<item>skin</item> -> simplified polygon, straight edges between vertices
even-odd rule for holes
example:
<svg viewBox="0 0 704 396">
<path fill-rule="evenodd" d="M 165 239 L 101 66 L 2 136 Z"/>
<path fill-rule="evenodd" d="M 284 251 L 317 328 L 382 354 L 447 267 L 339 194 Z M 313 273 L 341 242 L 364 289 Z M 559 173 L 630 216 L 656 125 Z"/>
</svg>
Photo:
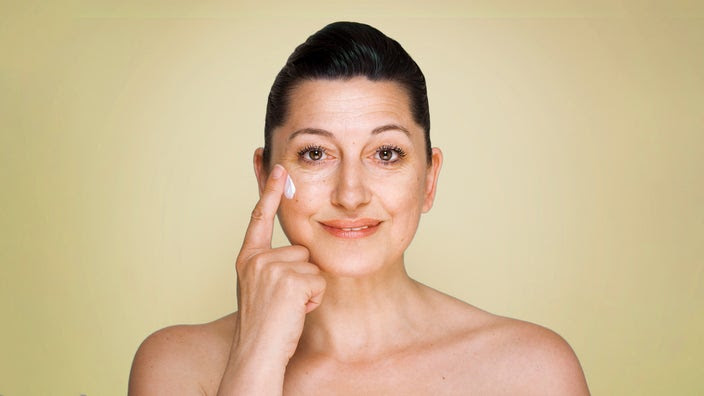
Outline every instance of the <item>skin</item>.
<svg viewBox="0 0 704 396">
<path fill-rule="evenodd" d="M 589 395 L 584 375 L 574 352 L 560 336 L 543 327 L 490 314 L 414 281 L 405 272 L 403 254 L 415 234 L 421 214 L 432 208 L 442 159 L 441 150 L 433 148 L 431 164 L 427 164 L 423 129 L 413 121 L 406 92 L 395 82 L 373 82 L 362 77 L 345 80 L 315 80 L 302 83 L 292 93 L 288 118 L 273 134 L 272 167 L 262 162 L 262 149 L 255 151 L 254 162 L 260 193 L 237 263 L 239 311 L 208 324 L 170 327 L 150 335 L 138 349 L 131 372 L 129 390 L 130 395 L 187 394 L 230 395 L 239 394 L 276 395 L 346 394 Z M 292 245 L 271 249 L 271 234 L 276 213 Z M 281 196 L 287 174 L 294 182 L 298 191 L 291 200 Z"/>
</svg>

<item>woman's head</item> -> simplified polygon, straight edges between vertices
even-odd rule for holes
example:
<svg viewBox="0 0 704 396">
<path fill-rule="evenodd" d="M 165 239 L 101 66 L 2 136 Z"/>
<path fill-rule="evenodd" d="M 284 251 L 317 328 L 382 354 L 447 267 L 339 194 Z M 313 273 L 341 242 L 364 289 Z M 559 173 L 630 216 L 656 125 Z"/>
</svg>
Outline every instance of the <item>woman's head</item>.
<svg viewBox="0 0 704 396">
<path fill-rule="evenodd" d="M 267 147 L 255 152 L 255 168 L 260 189 L 264 189 L 270 166 L 281 164 L 296 184 L 296 193 L 293 199 L 282 199 L 277 216 L 291 244 L 305 246 L 310 252 L 310 260 L 327 273 L 356 277 L 385 270 L 402 268 L 404 252 L 414 236 L 421 214 L 432 207 L 442 156 L 439 149 L 429 147 L 425 86 L 421 72 L 408 55 L 381 51 L 386 58 L 358 43 L 377 40 L 402 52 L 401 47 L 371 27 L 355 24 L 336 24 L 324 29 L 298 48 L 278 77 L 270 96 L 267 117 Z M 389 63 L 389 70 L 406 70 L 406 74 L 396 72 L 397 78 L 390 78 L 380 63 Z M 334 48 L 339 36 L 339 46 L 354 54 L 346 56 Z M 360 63 L 352 58 L 365 60 Z"/>
<path fill-rule="evenodd" d="M 409 98 L 410 110 L 415 122 L 423 128 L 427 163 L 431 163 L 430 120 L 425 77 L 418 66 L 399 43 L 369 25 L 352 22 L 337 22 L 328 25 L 308 38 L 305 42 L 297 47 L 276 77 L 269 94 L 266 112 L 265 129 L 264 163 L 266 167 L 270 166 L 272 135 L 275 129 L 284 123 L 289 113 L 290 97 L 294 88 L 304 81 L 319 79 L 330 80 L 357 77 L 365 77 L 372 81 L 392 81 L 398 83 L 405 91 Z"/>
</svg>

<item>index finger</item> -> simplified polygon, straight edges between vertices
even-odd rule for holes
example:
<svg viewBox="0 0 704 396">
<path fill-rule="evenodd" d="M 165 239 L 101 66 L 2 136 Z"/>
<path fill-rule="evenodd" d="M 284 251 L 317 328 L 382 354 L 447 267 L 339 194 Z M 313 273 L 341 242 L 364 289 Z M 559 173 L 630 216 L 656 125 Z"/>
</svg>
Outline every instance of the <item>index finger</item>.
<svg viewBox="0 0 704 396">
<path fill-rule="evenodd" d="M 261 196 L 252 212 L 250 221 L 245 236 L 242 248 L 242 253 L 249 250 L 270 249 L 274 223 L 274 219 L 281 201 L 281 197 L 284 189 L 284 176 L 286 172 L 282 166 L 277 164 L 272 168 Z"/>
</svg>

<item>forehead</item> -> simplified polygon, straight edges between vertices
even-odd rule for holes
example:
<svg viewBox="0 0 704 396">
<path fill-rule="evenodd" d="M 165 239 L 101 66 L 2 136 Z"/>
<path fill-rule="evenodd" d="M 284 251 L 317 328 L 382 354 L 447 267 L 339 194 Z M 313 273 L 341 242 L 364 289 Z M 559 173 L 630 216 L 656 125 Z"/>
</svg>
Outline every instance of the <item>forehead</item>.
<svg viewBox="0 0 704 396">
<path fill-rule="evenodd" d="M 356 77 L 345 80 L 324 80 L 320 79 L 304 81 L 295 87 L 290 96 L 287 120 L 284 125 L 284 130 L 293 131 L 303 128 L 318 128 L 338 132 L 353 130 L 362 130 L 369 131 L 381 125 L 398 124 L 409 130 L 420 130 L 420 126 L 415 123 L 411 114 L 409 97 L 405 90 L 399 83 L 391 81 L 372 81 L 364 77 Z"/>
</svg>

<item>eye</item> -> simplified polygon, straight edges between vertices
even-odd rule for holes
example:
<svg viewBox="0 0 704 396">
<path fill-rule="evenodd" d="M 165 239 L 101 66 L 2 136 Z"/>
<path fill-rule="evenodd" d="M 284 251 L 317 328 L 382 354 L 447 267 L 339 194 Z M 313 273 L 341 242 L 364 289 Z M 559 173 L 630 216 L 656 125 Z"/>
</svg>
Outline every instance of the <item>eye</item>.
<svg viewBox="0 0 704 396">
<path fill-rule="evenodd" d="M 322 160 L 326 157 L 326 150 L 319 146 L 307 146 L 298 152 L 298 156 L 303 160 L 309 162 L 318 162 Z"/>
<path fill-rule="evenodd" d="M 404 151 L 399 147 L 395 146 L 389 146 L 385 145 L 378 148 L 376 152 L 378 159 L 385 163 L 392 163 L 396 162 L 402 158 L 406 155 Z"/>
</svg>

